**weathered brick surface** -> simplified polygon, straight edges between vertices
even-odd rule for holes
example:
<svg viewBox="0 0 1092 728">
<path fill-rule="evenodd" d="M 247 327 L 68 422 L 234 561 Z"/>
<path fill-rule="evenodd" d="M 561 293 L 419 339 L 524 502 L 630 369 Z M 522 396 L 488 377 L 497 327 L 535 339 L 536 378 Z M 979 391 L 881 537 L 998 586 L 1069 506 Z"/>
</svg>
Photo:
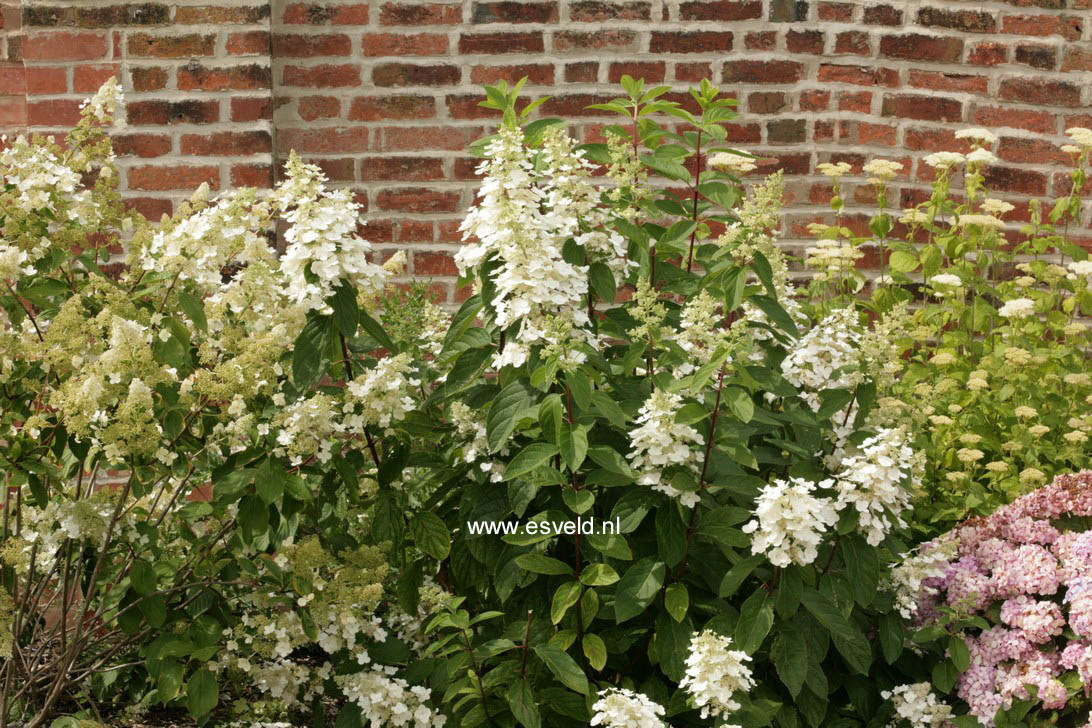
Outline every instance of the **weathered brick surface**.
<svg viewBox="0 0 1092 728">
<path fill-rule="evenodd" d="M 813 172 L 817 163 L 840 159 L 858 166 L 875 155 L 900 160 L 908 166 L 892 197 L 908 204 L 920 199 L 931 172 L 919 159 L 937 149 L 966 150 L 954 131 L 973 124 L 995 129 L 1001 139 L 995 150 L 1001 160 L 988 179 L 1022 210 L 1031 196 L 1066 194 L 1064 128 L 1092 124 L 1092 6 L 1088 0 L 899 0 L 327 0 L 0 0 L 0 130 L 59 131 L 76 116 L 79 100 L 111 74 L 120 74 L 128 99 L 129 128 L 118 134 L 117 145 L 127 197 L 141 210 L 158 217 L 203 180 L 218 190 L 241 184 L 268 185 L 291 149 L 317 162 L 336 184 L 352 187 L 367 211 L 361 230 L 386 253 L 408 248 L 412 273 L 437 278 L 437 290 L 457 302 L 452 255 L 459 245 L 457 222 L 474 195 L 476 162 L 464 147 L 489 130 L 494 114 L 477 106 L 483 84 L 529 76 L 526 96 L 551 95 L 541 113 L 573 117 L 573 129 L 586 141 L 600 140 L 605 114 L 584 108 L 615 96 L 614 83 L 625 73 L 673 87 L 669 98 L 688 103 L 685 87 L 707 76 L 738 98 L 741 118 L 727 129 L 729 141 L 771 160 L 755 177 L 781 166 L 791 175 L 784 231 L 796 243 L 830 198 L 830 186 Z M 870 197 L 863 180 L 849 178 L 845 199 L 866 209 Z M 863 208 L 846 215 L 851 225 L 864 226 Z"/>
</svg>

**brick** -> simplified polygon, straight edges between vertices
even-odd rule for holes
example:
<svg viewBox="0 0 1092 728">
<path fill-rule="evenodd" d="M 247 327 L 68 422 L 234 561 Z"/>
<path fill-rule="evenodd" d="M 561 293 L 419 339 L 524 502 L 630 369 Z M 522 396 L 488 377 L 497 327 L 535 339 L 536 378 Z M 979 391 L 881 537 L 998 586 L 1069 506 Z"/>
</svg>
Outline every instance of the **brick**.
<svg viewBox="0 0 1092 728">
<path fill-rule="evenodd" d="M 316 159 L 312 158 L 308 160 L 315 163 L 330 180 L 336 182 L 351 182 L 355 181 L 355 160 L 351 158 L 323 159 Z"/>
<path fill-rule="evenodd" d="M 899 72 L 895 69 L 872 66 L 857 66 L 822 64 L 819 69 L 818 81 L 828 83 L 844 83 L 858 85 L 895 87 L 899 85 Z"/>
<path fill-rule="evenodd" d="M 314 35 L 277 33 L 272 36 L 272 52 L 275 57 L 308 57 L 331 56 L 346 56 L 352 53 L 352 43 L 348 35 L 342 34 L 334 34 Z"/>
<path fill-rule="evenodd" d="M 1008 15 L 1002 18 L 1001 32 L 1007 34 L 1034 36 L 1044 36 L 1059 35 L 1070 41 L 1081 39 L 1084 24 L 1080 18 L 1054 15 Z"/>
<path fill-rule="evenodd" d="M 180 152 L 185 155 L 212 156 L 242 156 L 269 153 L 271 149 L 271 137 L 267 130 L 242 132 L 224 131 L 207 134 L 183 134 L 180 141 Z"/>
<path fill-rule="evenodd" d="M 167 72 L 165 68 L 158 67 L 130 67 L 130 76 L 134 90 L 139 92 L 160 90 L 166 87 L 167 77 Z"/>
<path fill-rule="evenodd" d="M 1067 0 L 1001 0 L 1002 2 L 1019 7 L 1032 7 L 1057 10 L 1065 8 Z"/>
<path fill-rule="evenodd" d="M 769 19 L 772 22 L 799 22 L 807 20 L 809 7 L 808 3 L 801 0 L 770 0 Z"/>
<path fill-rule="evenodd" d="M 653 31 L 650 41 L 649 50 L 653 53 L 693 53 L 726 52 L 731 50 L 733 42 L 733 33 L 717 31 L 693 31 L 687 32 Z"/>
<path fill-rule="evenodd" d="M 1092 71 L 1092 50 L 1085 49 L 1077 46 L 1073 46 L 1065 48 L 1061 70 L 1066 72 L 1071 71 Z"/>
<path fill-rule="evenodd" d="M 401 188 L 403 189 L 381 190 L 375 199 L 380 210 L 398 211 L 416 213 L 456 212 L 459 202 L 459 192 L 445 192 L 428 188 Z"/>
<path fill-rule="evenodd" d="M 19 96 L 24 103 L 27 92 L 27 72 L 31 70 L 47 70 L 52 71 L 52 79 L 42 79 L 47 87 L 60 81 L 61 91 L 67 90 L 67 81 L 64 69 L 26 69 L 20 64 L 0 64 L 0 95 Z M 9 99 L 4 99 L 4 105 L 10 105 Z M 58 91 L 47 91 L 43 93 L 55 93 Z"/>
<path fill-rule="evenodd" d="M 832 141 L 835 137 L 835 126 L 833 121 L 824 121 L 816 120 L 814 124 L 812 136 L 813 141 L 817 142 L 824 141 Z"/>
<path fill-rule="evenodd" d="M 481 94 L 448 95 L 445 100 L 449 116 L 454 119 L 486 119 L 495 120 L 498 113 L 494 110 L 485 108 L 480 105 L 482 98 Z M 521 110 L 529 103 L 530 99 L 525 98 L 517 101 L 517 110 Z"/>
<path fill-rule="evenodd" d="M 1040 165 L 1046 163 L 1051 163 L 1061 165 L 1068 165 L 1072 161 L 1070 156 L 1062 151 L 1055 145 L 1042 139 L 1017 137 L 1001 137 L 996 153 L 1002 161 L 1010 162 Z"/>
<path fill-rule="evenodd" d="M 745 36 L 744 42 L 746 50 L 772 51 L 776 48 L 777 40 L 777 33 L 773 31 L 760 31 L 756 32 L 748 32 Z"/>
<path fill-rule="evenodd" d="M 931 36 L 920 34 L 882 36 L 880 42 L 880 56 L 899 59 L 956 63 L 961 59 L 963 48 L 963 42 L 960 38 Z"/>
<path fill-rule="evenodd" d="M 608 74 L 609 83 L 619 83 L 623 75 L 628 75 L 635 79 L 642 79 L 650 83 L 654 82 L 658 83 L 664 81 L 666 74 L 666 69 L 664 61 L 645 61 L 641 62 L 615 62 L 610 64 Z"/>
<path fill-rule="evenodd" d="M 232 55 L 256 55 L 269 53 L 271 40 L 268 31 L 243 31 L 229 34 L 225 46 L 228 53 Z"/>
<path fill-rule="evenodd" d="M 813 54 L 817 55 L 823 53 L 825 42 L 825 37 L 824 33 L 814 30 L 790 30 L 786 35 L 786 47 L 789 52 L 796 53 Z"/>
<path fill-rule="evenodd" d="M 700 83 L 701 80 L 712 77 L 712 65 L 707 62 L 679 63 L 674 63 L 674 80 L 692 83 Z"/>
<path fill-rule="evenodd" d="M 339 98 L 332 96 L 308 96 L 297 99 L 297 114 L 305 121 L 314 121 L 319 119 L 336 118 L 340 116 L 341 108 L 341 102 Z"/>
<path fill-rule="evenodd" d="M 985 94 L 987 93 L 988 77 L 978 75 L 924 71 L 911 68 L 909 82 L 910 87 L 933 90 Z"/>
<path fill-rule="evenodd" d="M 971 146 L 965 141 L 956 139 L 954 130 L 922 127 L 912 127 L 905 130 L 904 141 L 904 146 L 910 150 L 929 152 L 937 151 L 968 152 Z"/>
<path fill-rule="evenodd" d="M 272 85 L 271 70 L 268 66 L 255 64 L 219 67 L 207 67 L 195 62 L 193 62 L 177 69 L 177 89 L 186 91 L 193 90 L 215 91 L 269 89 Z"/>
<path fill-rule="evenodd" d="M 1057 126 L 1055 116 L 1048 112 L 1017 110 L 1010 107 L 981 107 L 974 110 L 973 124 L 991 127 L 1004 127 L 1015 128 L 1045 134 L 1054 134 Z"/>
<path fill-rule="evenodd" d="M 932 7 L 925 7 L 918 10 L 917 21 L 920 26 L 945 28 L 972 33 L 992 33 L 996 31 L 996 18 L 990 12 L 973 10 L 957 10 Z"/>
<path fill-rule="evenodd" d="M 479 85 L 494 85 L 501 79 L 513 84 L 524 76 L 528 77 L 528 83 L 532 85 L 552 85 L 554 81 L 554 66 L 547 64 L 523 64 L 519 65 L 490 66 L 480 65 L 472 67 L 470 79 L 472 84 Z"/>
<path fill-rule="evenodd" d="M 420 181 L 439 180 L 443 178 L 443 160 L 437 158 L 399 157 L 384 156 L 380 157 L 368 157 L 361 160 L 361 169 L 360 180 L 365 181 Z"/>
<path fill-rule="evenodd" d="M 540 108 L 545 114 L 564 117 L 573 116 L 614 116 L 611 112 L 586 108 L 592 104 L 607 103 L 616 97 L 612 94 L 577 93 L 555 95 L 545 102 Z"/>
<path fill-rule="evenodd" d="M 840 55 L 856 55 L 867 56 L 871 55 L 871 47 L 870 38 L 868 34 L 862 31 L 846 31 L 837 34 L 835 41 L 834 53 Z"/>
<path fill-rule="evenodd" d="M 440 126 L 426 127 L 402 127 L 384 127 L 379 130 L 379 142 L 376 147 L 376 151 L 464 151 L 467 145 L 482 134 L 481 128 Z"/>
<path fill-rule="evenodd" d="M 385 56 L 418 56 L 441 55 L 448 52 L 448 40 L 446 35 L 432 33 L 410 34 L 380 33 L 366 33 L 363 37 L 361 47 L 363 54 L 368 57 Z"/>
<path fill-rule="evenodd" d="M 820 21 L 835 22 L 848 22 L 852 20 L 854 12 L 854 5 L 847 3 L 823 2 L 818 4 L 818 17 Z"/>
<path fill-rule="evenodd" d="M 220 117 L 219 102 L 214 100 L 193 100 L 177 101 L 148 100 L 127 102 L 126 108 L 129 125 L 164 125 L 180 123 L 189 124 L 201 124 L 218 122 Z"/>
<path fill-rule="evenodd" d="M 987 66 L 992 67 L 1006 62 L 1008 57 L 1008 46 L 1004 44 L 993 42 L 986 42 L 984 43 L 978 43 L 974 45 L 968 55 L 967 63 L 973 65 Z"/>
<path fill-rule="evenodd" d="M 67 92 L 68 88 L 67 73 L 64 67 L 25 67 L 19 65 L 11 68 L 18 78 L 17 82 L 10 82 L 6 85 L 5 92 L 34 95 L 59 94 Z M 76 68 L 81 70 L 82 64 Z"/>
<path fill-rule="evenodd" d="M 394 95 L 392 96 L 380 96 L 358 97 L 353 100 L 348 113 L 349 120 L 356 121 L 373 121 L 391 119 L 415 119 L 432 118 L 436 115 L 435 99 L 428 97 L 405 95 Z"/>
<path fill-rule="evenodd" d="M 844 91 L 839 93 L 838 98 L 838 110 L 866 114 L 871 113 L 872 92 L 868 91 L 864 91 L 848 92 Z"/>
<path fill-rule="evenodd" d="M 558 21 L 558 7 L 556 2 L 516 2 L 509 0 L 499 0 L 491 2 L 475 2 L 472 7 L 471 18 L 471 23 L 476 24 L 503 23 L 508 24 L 531 23 L 552 23 Z"/>
<path fill-rule="evenodd" d="M 785 93 L 781 92 L 754 92 L 747 95 L 747 107 L 749 112 L 753 114 L 775 114 L 787 109 L 789 106 Z"/>
<path fill-rule="evenodd" d="M 272 99 L 268 97 L 233 97 L 230 103 L 230 117 L 232 121 L 241 122 L 249 122 L 261 120 L 268 120 L 272 118 Z"/>
<path fill-rule="evenodd" d="M 1040 70 L 1053 70 L 1057 64 L 1056 49 L 1052 46 L 1028 44 L 1021 44 L 1016 47 L 1014 54 L 1014 61 L 1019 64 L 1027 65 Z"/>
<path fill-rule="evenodd" d="M 117 78 L 121 77 L 120 68 L 117 64 L 80 64 L 73 67 L 72 91 L 79 93 L 95 93 L 101 86 L 105 82 L 112 77 Z"/>
<path fill-rule="evenodd" d="M 941 97 L 905 94 L 886 94 L 883 100 L 881 115 L 887 117 L 894 117 L 923 120 L 955 122 L 962 121 L 963 106 L 961 102 L 955 99 Z"/>
<path fill-rule="evenodd" d="M 247 187 L 268 188 L 272 187 L 273 177 L 273 167 L 268 164 L 244 164 L 242 165 L 232 165 L 230 172 L 231 185 L 237 187 Z"/>
<path fill-rule="evenodd" d="M 612 30 L 594 32 L 572 31 L 562 31 L 553 33 L 553 49 L 558 52 L 593 50 L 628 50 L 634 48 L 638 37 L 636 32 L 629 30 Z"/>
<path fill-rule="evenodd" d="M 146 158 L 163 156 L 169 154 L 173 148 L 170 136 L 166 134 L 117 134 L 112 137 L 114 147 L 118 155 L 142 157 Z"/>
<path fill-rule="evenodd" d="M 170 166 L 146 166 L 130 168 L 127 173 L 128 188 L 136 190 L 164 191 L 173 190 L 191 190 L 206 182 L 213 189 L 219 189 L 219 167 L 214 165 L 174 165 Z"/>
<path fill-rule="evenodd" d="M 790 61 L 757 61 L 744 60 L 725 62 L 723 70 L 724 83 L 776 83 L 780 84 L 798 82 L 803 76 L 804 68 L 803 64 Z"/>
<path fill-rule="evenodd" d="M 137 211 L 149 220 L 160 220 L 163 215 L 170 215 L 173 210 L 173 203 L 168 199 L 162 199 L 139 197 L 135 198 L 129 197 L 124 200 L 127 209 L 133 209 Z"/>
<path fill-rule="evenodd" d="M 418 221 L 404 220 L 399 224 L 398 235 L 398 241 L 401 243 L 421 243 L 425 242 L 429 243 L 434 242 L 434 224 L 430 221 Z M 416 268 L 414 268 L 415 275 L 417 273 Z M 416 261 L 417 250 L 414 259 Z"/>
<path fill-rule="evenodd" d="M 212 5 L 200 6 L 176 6 L 174 24 L 203 25 L 243 24 L 254 24 L 261 23 L 267 20 L 269 16 L 269 3 L 264 3 L 259 5 L 249 6 Z"/>
<path fill-rule="evenodd" d="M 214 55 L 216 36 L 209 34 L 195 34 L 155 35 L 139 33 L 128 36 L 127 45 L 127 51 L 130 56 L 147 58 L 182 58 Z"/>
<path fill-rule="evenodd" d="M 452 255 L 444 252 L 422 251 L 413 251 L 413 270 L 416 275 L 435 275 L 452 276 L 459 274 Z"/>
<path fill-rule="evenodd" d="M 999 98 L 1007 100 L 1045 106 L 1076 107 L 1081 105 L 1080 94 L 1080 87 L 1075 84 L 1063 81 L 1055 81 L 1046 79 L 1041 78 L 1010 78 L 1002 80 L 999 89 Z"/>
<path fill-rule="evenodd" d="M 355 87 L 360 85 L 360 67 L 355 64 L 347 64 L 339 65 L 323 64 L 323 65 L 303 67 L 299 66 L 287 66 L 283 69 L 282 78 L 282 83 L 287 86 L 295 86 L 313 88 L 334 88 Z"/>
<path fill-rule="evenodd" d="M 285 7 L 282 17 L 282 23 L 289 25 L 366 25 L 369 20 L 369 10 L 367 4 L 343 5 L 335 5 L 323 3 L 291 3 Z"/>
<path fill-rule="evenodd" d="M 851 122 L 853 125 L 857 143 L 865 145 L 895 146 L 897 137 L 897 128 L 893 126 L 863 122 Z"/>
<path fill-rule="evenodd" d="M 458 52 L 462 54 L 494 54 L 528 52 L 533 53 L 540 53 L 544 51 L 544 44 L 542 32 L 527 32 L 515 33 L 495 32 L 493 33 L 461 34 L 459 39 Z"/>
<path fill-rule="evenodd" d="M 898 26 L 903 24 L 903 11 L 896 8 L 890 5 L 872 5 L 864 8 L 863 15 L 863 23 L 870 25 Z"/>
<path fill-rule="evenodd" d="M 998 166 L 989 166 L 985 173 L 985 181 L 988 188 L 995 192 L 1007 192 L 1031 195 L 1046 195 L 1047 177 L 1039 172 Z"/>
<path fill-rule="evenodd" d="M 382 87 L 431 86 L 457 85 L 461 78 L 461 70 L 455 65 L 419 65 L 400 63 L 385 63 L 375 66 L 372 72 L 372 80 L 375 86 Z"/>
<path fill-rule="evenodd" d="M 566 64 L 564 78 L 566 83 L 595 83 L 598 79 L 598 72 L 599 64 L 594 61 L 587 61 L 576 63 Z"/>
<path fill-rule="evenodd" d="M 751 0 L 724 0 L 702 1 L 691 0 L 680 4 L 680 16 L 683 21 L 736 21 L 754 19 L 760 19 L 762 15 L 762 3 Z"/>
<path fill-rule="evenodd" d="M 35 33 L 28 38 L 23 51 L 25 60 L 38 61 L 71 61 L 103 59 L 108 51 L 107 38 L 104 34 L 89 32 L 74 32 L 58 31 Z"/>
<path fill-rule="evenodd" d="M 825 90 L 807 90 L 801 92 L 799 98 L 799 109 L 802 111 L 823 111 L 828 108 L 830 100 L 830 92 Z"/>
<path fill-rule="evenodd" d="M 369 151 L 369 129 L 365 127 L 326 127 L 318 128 L 312 126 L 305 128 L 279 130 L 275 139 L 277 152 L 283 154 L 293 150 L 302 153 L 327 153 L 348 154 Z"/>
<path fill-rule="evenodd" d="M 642 1 L 614 2 L 608 2 L 600 0 L 582 0 L 571 4 L 569 10 L 570 20 L 574 22 L 602 22 L 608 20 L 649 20 L 651 16 L 651 3 Z"/>
<path fill-rule="evenodd" d="M 393 2 L 387 2 L 380 9 L 380 24 L 392 26 L 445 25 L 454 25 L 462 22 L 462 7 L 456 3 L 405 4 Z"/>
</svg>

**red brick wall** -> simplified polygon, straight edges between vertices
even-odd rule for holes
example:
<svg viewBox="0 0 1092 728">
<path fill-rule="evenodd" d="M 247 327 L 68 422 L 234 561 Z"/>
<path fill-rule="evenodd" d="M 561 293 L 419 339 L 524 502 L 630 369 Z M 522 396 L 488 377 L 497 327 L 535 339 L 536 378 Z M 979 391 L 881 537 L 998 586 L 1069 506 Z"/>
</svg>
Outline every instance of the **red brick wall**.
<svg viewBox="0 0 1092 728">
<path fill-rule="evenodd" d="M 990 183 L 1025 211 L 1028 198 L 1065 193 L 1064 131 L 1070 125 L 1092 126 L 1092 0 L 903 0 L 886 5 L 880 0 L 369 0 L 151 0 L 140 2 L 21 0 L 21 12 L 5 12 L 6 60 L 24 54 L 14 65 L 0 62 L 0 128 L 25 120 L 33 130 L 59 129 L 72 121 L 78 101 L 108 75 L 120 72 L 129 102 L 129 127 L 119 138 L 128 197 L 156 216 L 203 180 L 220 189 L 234 184 L 268 184 L 277 162 L 293 149 L 321 163 L 335 183 L 353 186 L 367 208 L 365 234 L 381 248 L 410 250 L 413 273 L 437 278 L 453 296 L 451 252 L 459 245 L 456 226 L 474 190 L 473 162 L 463 148 L 487 129 L 492 115 L 476 106 L 482 84 L 529 75 L 528 93 L 553 95 L 543 112 L 580 119 L 574 131 L 593 140 L 604 118 L 583 108 L 614 93 L 612 85 L 624 72 L 679 89 L 708 76 L 739 98 L 741 116 L 730 132 L 738 146 L 776 158 L 792 177 L 785 227 L 789 240 L 802 240 L 804 226 L 824 210 L 829 187 L 810 171 L 831 158 L 859 164 L 874 155 L 898 159 L 907 165 L 900 196 L 909 204 L 923 188 L 931 170 L 918 160 L 929 151 L 960 148 L 953 132 L 970 124 L 991 127 L 1001 136 Z M 851 182 L 849 198 L 867 203 L 865 185 Z M 23 39 L 11 31 L 21 20 Z"/>
</svg>

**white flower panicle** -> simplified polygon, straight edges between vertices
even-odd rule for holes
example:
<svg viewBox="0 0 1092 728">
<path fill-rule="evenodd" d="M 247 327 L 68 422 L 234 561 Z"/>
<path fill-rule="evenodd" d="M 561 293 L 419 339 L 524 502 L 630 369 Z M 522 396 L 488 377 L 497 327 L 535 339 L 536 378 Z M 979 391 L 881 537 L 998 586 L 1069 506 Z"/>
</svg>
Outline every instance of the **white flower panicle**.
<svg viewBox="0 0 1092 728">
<path fill-rule="evenodd" d="M 941 728 L 949 724 L 953 714 L 950 706 L 935 697 L 928 682 L 900 685 L 889 691 L 881 692 L 882 697 L 891 701 L 895 710 L 895 715 L 890 728 Z"/>
<path fill-rule="evenodd" d="M 764 553 L 775 566 L 786 567 L 791 564 L 806 565 L 815 561 L 825 532 L 836 523 L 838 517 L 832 502 L 828 499 L 812 495 L 817 485 L 800 478 L 792 478 L 788 481 L 775 480 L 763 487 L 757 499 L 753 519 L 741 528 L 744 533 L 753 534 L 751 549 L 754 554 Z M 835 481 L 828 479 L 817 484 L 820 489 L 832 489 Z"/>
<path fill-rule="evenodd" d="M 1034 302 L 1030 299 L 1026 298 L 1017 298 L 1006 301 L 1001 307 L 998 312 L 1002 317 L 1013 319 L 1020 319 L 1025 318 L 1034 314 L 1035 308 Z"/>
<path fill-rule="evenodd" d="M 527 359 L 533 346 L 543 345 L 567 367 L 584 361 L 583 345 L 595 343 L 584 329 L 589 322 L 586 306 L 588 267 L 565 262 L 562 247 L 571 238 L 584 245 L 590 260 L 599 260 L 618 273 L 627 269 L 624 238 L 593 229 L 603 216 L 594 206 L 597 194 L 590 180 L 590 167 L 561 127 L 547 131 L 537 168 L 520 128 L 503 128 L 486 148 L 487 158 L 477 169 L 483 175 L 479 204 L 471 208 L 461 226 L 465 239 L 478 238 L 455 253 L 456 263 L 462 275 L 493 258 L 501 264 L 493 274 L 497 292 L 491 302 L 497 324 L 503 329 L 518 324 L 517 330 L 493 359 L 493 366 L 521 366 Z"/>
<path fill-rule="evenodd" d="M 371 670 L 333 677 L 335 681 L 343 691 L 347 699 L 359 706 L 368 725 L 377 728 L 411 726 L 415 728 L 442 728 L 447 717 L 427 705 L 430 694 L 428 689 L 418 686 L 411 686 L 404 680 L 393 676 L 396 672 L 395 668 L 387 666 L 377 666 Z"/>
<path fill-rule="evenodd" d="M 14 140 L 11 146 L 0 151 L 0 175 L 6 185 L 11 185 L 15 204 L 23 211 L 28 213 L 38 210 L 57 210 L 56 198 L 73 195 L 80 182 L 80 174 L 65 164 L 51 151 L 43 146 L 29 143 L 22 135 Z"/>
<path fill-rule="evenodd" d="M 834 507 L 840 511 L 849 506 L 858 511 L 859 526 L 870 545 L 877 546 L 894 526 L 905 527 L 901 514 L 909 506 L 910 494 L 905 482 L 913 477 L 914 451 L 906 444 L 903 430 L 898 428 L 882 429 L 878 434 L 862 443 L 859 452 L 844 459 L 837 480 L 838 496 Z"/>
<path fill-rule="evenodd" d="M 781 363 L 782 375 L 800 391 L 801 397 L 816 412 L 823 403 L 818 393 L 825 389 L 838 388 L 850 389 L 862 380 L 860 347 L 861 337 L 857 327 L 856 314 L 852 306 L 835 311 L 809 331 L 799 340 L 798 344 Z"/>
<path fill-rule="evenodd" d="M 921 604 L 925 603 L 929 597 L 936 594 L 939 590 L 928 585 L 929 581 L 943 577 L 958 548 L 958 541 L 949 534 L 945 538 L 939 539 L 928 547 L 902 556 L 902 560 L 891 569 L 887 585 L 894 595 L 896 608 L 904 619 L 911 619 L 915 617 Z"/>
<path fill-rule="evenodd" d="M 662 479 L 663 472 L 667 467 L 675 466 L 687 468 L 695 474 L 699 472 L 701 453 L 695 449 L 704 446 L 704 440 L 700 433 L 691 426 L 676 423 L 675 418 L 682 404 L 681 395 L 656 389 L 642 407 L 636 421 L 638 426 L 630 432 L 631 451 L 628 456 L 631 466 L 641 474 L 638 482 L 680 500 L 683 505 L 689 507 L 695 506 L 700 499 L 699 493 L 680 491 Z"/>
<path fill-rule="evenodd" d="M 589 723 L 590 727 L 602 725 L 606 728 L 668 728 L 662 717 L 665 711 L 664 707 L 653 701 L 643 694 L 622 688 L 609 687 L 598 692 L 598 701 L 591 706 L 595 712 Z"/>
<path fill-rule="evenodd" d="M 687 669 L 679 686 L 690 694 L 696 707 L 701 708 L 701 718 L 715 717 L 723 719 L 742 707 L 734 697 L 736 693 L 748 691 L 755 686 L 751 670 L 747 664 L 751 658 L 743 652 L 731 649 L 732 641 L 729 637 L 719 635 L 710 630 L 706 630 L 692 638 L 685 664 Z"/>
<path fill-rule="evenodd" d="M 355 378 L 347 384 L 343 423 L 344 430 L 351 433 L 362 434 L 365 428 L 372 426 L 385 430 L 394 422 L 402 420 L 414 408 L 414 401 L 408 394 L 409 390 L 418 386 L 421 382 L 412 376 L 410 355 L 404 353 L 381 359 L 374 368 Z"/>
<path fill-rule="evenodd" d="M 371 245 L 356 234 L 360 206 L 352 200 L 348 189 L 327 190 L 324 185 L 326 178 L 316 165 L 305 163 L 293 154 L 284 168 L 288 178 L 272 193 L 272 201 L 290 227 L 283 235 L 288 245 L 281 260 L 281 268 L 285 275 L 290 299 L 298 303 L 304 303 L 309 310 L 330 311 L 330 306 L 326 302 L 333 294 L 336 287 L 344 280 L 361 292 L 369 294 L 381 289 L 388 276 L 383 268 L 368 261 Z"/>
</svg>

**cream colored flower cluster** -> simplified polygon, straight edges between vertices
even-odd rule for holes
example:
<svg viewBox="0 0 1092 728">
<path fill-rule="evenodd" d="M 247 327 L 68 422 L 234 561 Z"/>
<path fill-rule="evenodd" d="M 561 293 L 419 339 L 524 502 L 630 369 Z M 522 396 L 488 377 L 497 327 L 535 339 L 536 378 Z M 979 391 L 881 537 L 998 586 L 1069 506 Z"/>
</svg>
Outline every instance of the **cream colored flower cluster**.
<svg viewBox="0 0 1092 728">
<path fill-rule="evenodd" d="M 752 535 L 752 553 L 764 553 L 773 565 L 784 568 L 792 564 L 805 565 L 814 562 L 826 531 L 838 521 L 837 513 L 830 500 L 812 494 L 816 488 L 831 489 L 835 485 L 832 479 L 815 484 L 800 478 L 791 478 L 787 481 L 776 479 L 762 488 L 756 501 L 754 513 L 755 518 L 742 527 L 742 532 Z"/>
<path fill-rule="evenodd" d="M 738 693 L 748 691 L 756 685 L 749 665 L 750 657 L 741 651 L 732 649 L 732 639 L 709 630 L 705 630 L 693 637 L 685 663 L 686 667 L 685 674 L 678 686 L 690 694 L 696 707 L 700 708 L 702 719 L 710 717 L 724 719 L 742 707 L 734 696 Z"/>
<path fill-rule="evenodd" d="M 682 467 L 698 475 L 702 456 L 700 449 L 704 444 L 704 438 L 692 426 L 676 423 L 675 418 L 682 405 L 682 396 L 656 388 L 642 407 L 636 420 L 637 427 L 630 432 L 631 451 L 628 456 L 630 464 L 640 475 L 638 482 L 643 485 L 650 485 L 656 490 L 678 499 L 685 507 L 692 507 L 698 503 L 700 496 L 697 492 L 680 491 L 664 480 L 664 470 L 669 467 Z"/>
</svg>

